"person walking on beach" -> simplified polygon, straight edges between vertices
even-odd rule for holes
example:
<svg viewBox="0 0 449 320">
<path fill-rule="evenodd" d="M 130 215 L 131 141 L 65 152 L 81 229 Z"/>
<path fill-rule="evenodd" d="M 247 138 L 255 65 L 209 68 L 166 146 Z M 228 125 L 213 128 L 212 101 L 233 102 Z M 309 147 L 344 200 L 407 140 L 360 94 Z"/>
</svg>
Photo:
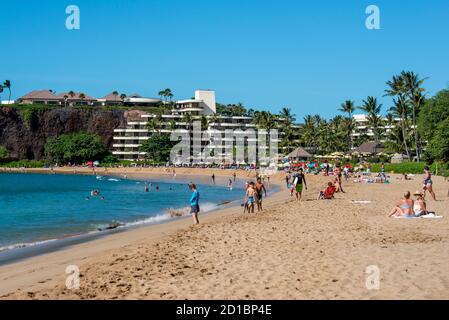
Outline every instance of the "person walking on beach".
<svg viewBox="0 0 449 320">
<path fill-rule="evenodd" d="M 335 181 L 338 186 L 337 190 L 340 192 L 345 193 L 345 192 L 342 187 L 342 171 L 340 166 L 337 166 L 335 172 L 336 177 L 335 180 L 337 181 Z"/>
<path fill-rule="evenodd" d="M 265 194 L 265 198 L 267 196 L 267 192 L 265 187 L 263 183 L 260 178 L 259 178 L 256 183 L 255 187 L 257 198 L 257 202 L 258 212 L 263 211 L 262 201 L 263 197 L 263 193 Z"/>
<path fill-rule="evenodd" d="M 191 212 L 194 224 L 198 226 L 199 222 L 198 215 L 200 211 L 199 202 L 200 196 L 199 192 L 198 192 L 195 184 L 191 184 L 190 187 L 192 194 L 190 200 Z"/>
<path fill-rule="evenodd" d="M 233 181 L 236 182 L 236 174 L 234 171 L 233 176 Z"/>
<path fill-rule="evenodd" d="M 213 184 L 215 184 L 215 175 L 213 172 L 211 179 L 212 177 Z"/>
<path fill-rule="evenodd" d="M 424 177 L 423 185 L 424 199 L 427 191 L 430 193 L 434 201 L 436 201 L 436 196 L 433 190 L 433 186 L 432 175 L 428 166 L 425 166 L 424 169 L 425 176 Z"/>
<path fill-rule="evenodd" d="M 289 189 L 290 183 L 290 177 L 291 179 L 290 173 L 287 173 L 285 178 L 286 182 L 287 189 Z"/>
<path fill-rule="evenodd" d="M 255 202 L 256 192 L 254 182 L 251 182 L 248 187 L 246 191 L 245 198 L 245 203 L 247 207 L 248 213 L 254 213 Z"/>
<path fill-rule="evenodd" d="M 306 191 L 307 189 L 307 184 L 304 173 L 302 168 L 300 168 L 298 173 L 295 176 L 294 181 L 294 185 L 296 197 L 296 199 L 299 203 L 300 199 L 301 201 L 303 188 L 305 185 Z"/>
</svg>

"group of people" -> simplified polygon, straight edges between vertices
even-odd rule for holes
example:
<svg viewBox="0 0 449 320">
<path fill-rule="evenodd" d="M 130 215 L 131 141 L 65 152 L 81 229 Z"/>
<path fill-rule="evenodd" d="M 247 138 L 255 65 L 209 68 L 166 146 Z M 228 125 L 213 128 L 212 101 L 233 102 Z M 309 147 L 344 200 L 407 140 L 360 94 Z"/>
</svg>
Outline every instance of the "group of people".
<svg viewBox="0 0 449 320">
<path fill-rule="evenodd" d="M 388 215 L 390 217 L 396 217 L 411 218 L 429 215 L 430 214 L 436 214 L 427 210 L 427 205 L 425 200 L 426 192 L 429 192 L 433 200 L 436 201 L 436 196 L 433 187 L 432 174 L 429 167 L 425 165 L 424 170 L 424 178 L 422 187 L 422 191 L 419 190 L 414 193 L 415 200 L 412 199 L 410 191 L 405 192 L 402 199 L 400 200 Z"/>
<path fill-rule="evenodd" d="M 247 210 L 249 214 L 255 212 L 255 206 L 257 205 L 258 212 L 263 211 L 263 206 L 262 202 L 263 200 L 263 196 L 267 197 L 267 191 L 263 182 L 262 183 L 262 178 L 258 177 L 256 183 L 252 182 L 247 182 L 246 184 L 245 199 L 243 204 L 244 210 L 244 214 Z"/>
<path fill-rule="evenodd" d="M 288 172 L 286 176 L 286 183 L 287 187 L 290 191 L 291 196 L 295 195 L 297 201 L 301 201 L 302 197 L 302 193 L 304 189 L 308 190 L 307 183 L 303 167 L 293 172 Z M 321 199 L 333 199 L 336 192 L 340 192 L 345 193 L 342 184 L 343 177 L 350 173 L 346 172 L 348 171 L 342 170 L 340 166 L 336 166 L 334 172 L 333 170 L 334 180 L 329 182 L 325 190 L 320 191 L 318 198 Z M 325 169 L 324 174 L 326 176 L 330 176 L 329 171 Z"/>
</svg>

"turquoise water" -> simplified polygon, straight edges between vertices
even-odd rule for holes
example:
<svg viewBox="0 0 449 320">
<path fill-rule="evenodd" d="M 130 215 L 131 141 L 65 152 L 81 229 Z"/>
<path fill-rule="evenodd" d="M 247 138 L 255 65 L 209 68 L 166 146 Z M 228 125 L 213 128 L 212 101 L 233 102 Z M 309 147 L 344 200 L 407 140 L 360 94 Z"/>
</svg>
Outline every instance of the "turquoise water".
<svg viewBox="0 0 449 320">
<path fill-rule="evenodd" d="M 144 192 L 145 181 L 125 180 L 119 178 L 76 175 L 4 174 L 0 174 L 0 250 L 38 243 L 70 236 L 92 232 L 116 222 L 131 225 L 162 222 L 171 219 L 167 212 L 170 207 L 175 209 L 188 207 L 191 192 L 185 183 L 168 181 L 163 182 L 147 181 L 153 183 L 153 187 L 149 187 L 149 193 Z M 224 186 L 198 185 L 201 198 L 200 204 L 203 212 L 213 210 L 221 203 L 237 199 L 242 196 L 242 191 L 238 189 L 230 190 Z M 99 197 L 92 197 L 88 200 L 91 190 L 99 189 L 104 200 Z M 156 192 L 156 185 L 160 187 Z"/>
</svg>

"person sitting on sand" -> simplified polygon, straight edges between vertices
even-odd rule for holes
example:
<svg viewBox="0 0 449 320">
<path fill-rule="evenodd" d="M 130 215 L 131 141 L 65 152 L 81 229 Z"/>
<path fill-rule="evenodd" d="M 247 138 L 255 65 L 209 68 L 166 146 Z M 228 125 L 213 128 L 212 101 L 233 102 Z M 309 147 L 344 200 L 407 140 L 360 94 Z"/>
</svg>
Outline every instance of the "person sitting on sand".
<svg viewBox="0 0 449 320">
<path fill-rule="evenodd" d="M 327 187 L 324 191 L 320 191 L 319 198 L 319 199 L 324 200 L 329 200 L 334 198 L 334 195 L 336 191 L 336 187 L 335 186 L 332 182 L 328 182 L 328 186 Z"/>
<path fill-rule="evenodd" d="M 199 223 L 198 215 L 200 211 L 199 202 L 200 196 L 199 192 L 198 192 L 195 184 L 191 184 L 190 187 L 192 194 L 190 200 L 191 212 L 193 220 L 195 225 L 198 225 Z"/>
<path fill-rule="evenodd" d="M 398 202 L 395 208 L 390 212 L 389 217 L 395 216 L 396 217 L 413 217 L 415 216 L 414 209 L 414 201 L 410 199 L 411 195 L 409 191 L 407 191 L 404 195 L 402 200 Z"/>
<path fill-rule="evenodd" d="M 436 201 L 436 196 L 433 190 L 433 186 L 432 175 L 428 166 L 425 166 L 424 169 L 425 175 L 423 183 L 424 199 L 427 191 L 430 193 L 434 201 Z"/>
<path fill-rule="evenodd" d="M 253 183 L 252 181 L 249 185 L 245 195 L 245 202 L 247 206 L 247 209 L 249 213 L 254 213 L 255 208 L 256 193 L 254 181 Z"/>
<path fill-rule="evenodd" d="M 435 215 L 435 212 L 431 212 L 427 210 L 427 207 L 426 202 L 424 198 L 424 195 L 422 191 L 417 191 L 413 194 L 416 198 L 415 205 L 414 203 L 414 208 L 415 216 L 419 217 L 433 214 Z"/>
</svg>

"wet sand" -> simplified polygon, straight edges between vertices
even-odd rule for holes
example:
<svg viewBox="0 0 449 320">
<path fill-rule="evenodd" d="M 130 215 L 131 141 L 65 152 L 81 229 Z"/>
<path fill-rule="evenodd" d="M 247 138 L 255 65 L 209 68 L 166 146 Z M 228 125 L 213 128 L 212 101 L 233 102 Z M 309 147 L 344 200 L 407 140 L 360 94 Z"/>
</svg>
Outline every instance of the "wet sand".
<svg viewBox="0 0 449 320">
<path fill-rule="evenodd" d="M 189 219 L 125 232 L 11 265 L 0 267 L 0 297 L 4 299 L 449 299 L 449 200 L 447 196 L 449 183 L 441 178 L 434 178 L 438 202 L 428 199 L 429 209 L 443 215 L 444 219 L 394 219 L 385 217 L 405 190 L 414 191 L 420 188 L 421 176 L 411 181 L 397 180 L 394 176 L 390 185 L 345 183 L 346 194 L 337 194 L 335 199 L 330 201 L 316 200 L 317 194 L 330 178 L 307 176 L 310 187 L 301 203 L 292 201 L 283 182 L 284 175 L 280 174 L 270 180 L 281 185 L 282 191 L 266 198 L 264 213 L 242 215 L 242 208 L 231 208 L 201 217 L 202 225 L 193 227 Z M 68 265 L 78 265 L 81 273 L 80 290 L 68 290 L 65 286 L 66 277 L 65 270 Z M 369 290 L 366 285 L 368 266 L 376 266 L 380 272 L 380 290 Z M 189 169 L 185 172 L 180 169 L 177 174 L 194 175 L 200 173 L 209 176 L 212 171 Z M 228 179 L 230 171 L 216 170 L 216 175 Z M 254 173 L 239 172 L 239 178 L 247 178 Z M 368 203 L 354 204 L 353 200 L 372 201 Z M 136 174 L 151 174 L 145 171 Z"/>
</svg>

